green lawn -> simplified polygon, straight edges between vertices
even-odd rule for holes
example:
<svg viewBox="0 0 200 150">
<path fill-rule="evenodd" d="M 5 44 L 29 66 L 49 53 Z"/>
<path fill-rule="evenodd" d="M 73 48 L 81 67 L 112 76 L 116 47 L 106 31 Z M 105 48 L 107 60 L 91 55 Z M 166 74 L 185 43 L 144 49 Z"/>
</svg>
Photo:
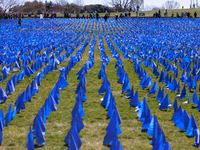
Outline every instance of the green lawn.
<svg viewBox="0 0 200 150">
<path fill-rule="evenodd" d="M 192 14 L 193 16 L 194 12 L 197 12 L 197 16 L 200 17 L 200 8 L 195 8 L 197 9 L 178 9 L 168 10 L 168 17 L 171 17 L 172 13 L 173 10 L 174 14 L 174 17 L 176 17 L 176 13 L 178 12 L 179 14 L 180 16 L 183 11 L 183 13 L 186 12 L 190 12 L 191 16 Z M 145 16 L 148 17 L 152 17 L 155 12 L 158 12 L 158 10 L 152 10 L 151 12 L 150 10 L 150 14 L 148 11 L 139 11 L 139 13 L 145 13 Z M 111 12 L 110 15 L 112 17 L 114 17 L 117 13 L 118 15 L 119 16 L 121 12 Z M 136 17 L 136 12 L 131 12 L 131 16 L 134 17 Z M 106 13 L 99 13 L 100 17 L 104 17 Z M 64 14 L 57 14 L 57 17 L 64 17 Z M 164 11 L 166 10 L 160 10 L 162 11 L 161 15 L 162 15 L 163 18 L 164 16 Z M 72 13 L 72 15 L 71 13 L 72 17 L 76 17 L 76 14 Z M 88 14 L 89 17 L 89 13 L 85 14 L 85 18 Z M 82 13 L 80 13 L 80 17 L 82 17 Z M 25 15 L 25 17 L 28 17 L 28 15 Z M 34 18 L 33 16 L 32 14 L 32 18 Z M 199 10 L 199 15 L 198 13 Z M 39 19 L 39 14 L 38 17 Z M 50 16 L 49 17 L 50 19 Z"/>
<path fill-rule="evenodd" d="M 110 148 L 102 145 L 106 132 L 106 128 L 110 120 L 106 117 L 107 111 L 101 105 L 100 99 L 105 95 L 103 94 L 99 95 L 98 91 L 102 84 L 102 80 L 97 78 L 100 68 L 101 63 L 100 60 L 101 55 L 98 49 L 99 38 L 98 36 L 94 54 L 94 66 L 90 69 L 86 75 L 87 85 L 86 83 L 87 99 L 83 104 L 85 116 L 82 118 L 85 126 L 79 134 L 83 143 L 81 149 L 84 150 L 107 150 Z M 72 110 L 76 101 L 76 96 L 75 92 L 78 82 L 76 74 L 87 61 L 89 56 L 88 52 L 89 50 L 89 44 L 82 56 L 82 58 L 69 73 L 67 77 L 68 86 L 62 90 L 60 90 L 60 103 L 58 104 L 57 111 L 51 112 L 49 117 L 47 119 L 45 136 L 46 142 L 45 146 L 38 148 L 41 149 L 67 149 L 63 141 L 70 128 L 70 123 L 72 118 L 71 113 Z M 117 68 L 115 68 L 116 59 L 112 58 L 110 50 L 104 38 L 104 44 L 106 55 L 110 57 L 110 62 L 106 68 L 108 79 L 111 84 L 111 89 L 116 101 L 118 110 L 122 120 L 122 124 L 120 126 L 122 130 L 122 133 L 119 137 L 123 148 L 129 150 L 136 150 L 141 149 L 145 150 L 153 148 L 149 143 L 151 137 L 144 132 L 141 131 L 142 125 L 136 115 L 135 109 L 129 106 L 130 100 L 125 98 L 126 92 L 121 96 L 122 84 L 117 84 L 118 77 L 116 74 Z M 29 127 L 33 122 L 33 120 L 37 113 L 44 103 L 50 92 L 60 75 L 59 71 L 55 70 L 54 72 L 51 72 L 44 77 L 41 82 L 41 87 L 39 87 L 39 92 L 34 95 L 31 102 L 25 103 L 26 109 L 21 111 L 9 124 L 3 131 L 3 142 L 0 149 L 21 150 L 25 149 L 27 134 Z M 140 81 L 134 70 L 133 63 L 131 60 L 122 58 L 123 62 L 124 68 L 129 77 L 131 85 L 134 85 L 134 91 L 138 90 L 140 101 L 145 96 L 152 115 L 155 114 L 165 134 L 166 140 L 168 140 L 172 148 L 176 150 L 191 150 L 196 148 L 192 146 L 195 138 L 188 138 L 185 133 L 178 129 L 171 120 L 174 111 L 172 107 L 165 111 L 159 110 L 158 102 L 156 99 L 157 91 L 156 94 L 147 96 L 150 89 L 150 87 L 143 89 L 140 86 Z M 30 84 L 36 73 L 29 78 L 27 77 L 16 86 L 16 91 L 8 96 L 6 103 L 1 104 L 0 108 L 3 108 L 5 115 L 11 102 L 14 103 L 17 99 L 18 94 L 26 89 L 27 85 Z M 200 125 L 199 113 L 196 108 L 192 109 L 195 104 L 191 102 L 190 104 L 182 104 L 183 109 L 186 109 L 189 115 L 192 113 L 198 126 Z M 152 74 L 152 69 L 146 67 L 143 63 L 141 67 L 148 72 L 148 76 L 152 76 L 152 82 L 160 80 Z M 179 93 L 169 90 L 165 90 L 165 95 L 169 92 L 169 98 L 173 106 L 174 98 Z M 58 67 L 67 66 L 69 59 L 67 57 L 66 62 L 62 62 Z M 180 105 L 185 101 L 187 101 L 187 95 L 186 98 L 178 101 L 178 105 Z M 5 89 L 6 85 L 5 81 L 0 85 Z M 158 84 L 160 84 L 162 88 L 166 86 L 163 82 Z M 169 73 L 174 79 L 174 75 L 171 70 Z M 122 51 L 118 51 L 121 57 L 123 57 Z M 71 54 L 75 55 L 76 51 L 80 46 Z M 178 80 L 182 71 L 180 68 Z M 181 81 L 181 91 L 184 84 Z M 191 101 L 192 99 L 192 92 L 190 92 Z M 159 64 L 159 71 L 162 66 Z M 197 87 L 199 87 L 199 82 L 197 82 Z M 14 73 L 8 75 L 11 77 Z M 96 30 L 99 31 L 99 26 Z M 198 91 L 198 97 L 200 96 Z"/>
<path fill-rule="evenodd" d="M 173 10 L 175 17 L 177 12 L 179 13 L 179 14 L 180 16 L 183 11 L 183 13 L 186 12 L 191 12 L 189 13 L 194 14 L 195 10 L 197 13 L 198 18 L 200 15 L 200 8 L 195 8 L 197 9 L 180 9 L 168 10 L 168 16 L 171 17 L 172 13 Z M 146 17 L 153 16 L 154 13 L 159 11 L 157 10 L 153 10 L 152 12 L 151 10 L 149 14 L 148 11 L 139 11 L 139 13 L 145 13 L 145 15 Z M 120 14 L 120 12 L 116 13 L 118 12 L 114 12 L 110 13 L 110 17 L 111 15 L 112 17 L 116 15 L 115 14 L 121 15 Z M 131 16 L 134 17 L 136 17 L 136 12 L 131 12 Z M 105 13 L 100 13 L 98 14 L 102 17 L 105 16 Z M 56 16 L 63 17 L 65 16 L 63 14 L 59 14 Z M 164 11 L 166 10 L 160 10 L 162 11 L 161 15 L 164 16 Z M 77 14 L 73 14 L 72 12 L 72 16 L 75 17 L 76 15 Z M 85 16 L 88 15 L 89 17 L 89 14 L 88 12 Z M 82 16 L 81 12 L 80 15 L 81 16 Z M 199 15 L 198 13 L 199 10 Z"/>
</svg>

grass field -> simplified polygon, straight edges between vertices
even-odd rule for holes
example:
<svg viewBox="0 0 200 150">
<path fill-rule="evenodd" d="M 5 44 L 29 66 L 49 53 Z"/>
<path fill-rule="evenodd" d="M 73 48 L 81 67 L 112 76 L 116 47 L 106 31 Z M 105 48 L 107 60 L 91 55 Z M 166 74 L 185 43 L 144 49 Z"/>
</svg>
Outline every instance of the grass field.
<svg viewBox="0 0 200 150">
<path fill-rule="evenodd" d="M 86 75 L 86 92 L 87 99 L 83 104 L 85 116 L 82 118 L 85 126 L 79 134 L 83 143 L 81 147 L 82 150 L 106 150 L 110 147 L 103 146 L 102 142 L 106 133 L 106 128 L 110 119 L 106 118 L 107 111 L 101 105 L 100 99 L 105 95 L 103 94 L 99 95 L 98 91 L 102 84 L 102 80 L 97 78 L 102 63 L 100 60 L 101 55 L 98 49 L 99 45 L 99 34 L 103 33 L 102 27 L 107 26 L 108 30 L 104 33 L 111 33 L 113 29 L 115 34 L 117 31 L 120 35 L 125 34 L 129 34 L 129 31 L 123 29 L 123 21 L 119 20 L 118 25 L 114 26 L 119 30 L 115 30 L 107 24 L 113 24 L 114 19 L 109 19 L 106 24 L 102 19 L 98 26 L 96 21 L 94 21 L 94 26 L 87 26 L 94 35 L 96 26 L 97 40 L 94 50 L 94 66 L 90 69 Z M 76 94 L 75 93 L 78 82 L 76 74 L 87 61 L 89 56 L 88 52 L 90 47 L 89 44 L 82 55 L 82 58 L 69 73 L 67 77 L 68 86 L 62 90 L 60 90 L 60 102 L 57 107 L 57 111 L 52 111 L 47 119 L 45 137 L 45 146 L 41 147 L 35 143 L 35 148 L 42 149 L 68 149 L 63 142 L 71 126 L 70 123 L 72 118 L 71 113 L 75 103 Z M 146 132 L 141 132 L 142 124 L 137 116 L 134 108 L 129 106 L 130 100 L 125 98 L 126 92 L 121 96 L 122 84 L 117 84 L 118 76 L 116 75 L 117 69 L 115 66 L 117 60 L 111 57 L 111 53 L 104 36 L 103 41 L 106 55 L 110 57 L 110 61 L 106 68 L 108 79 L 111 84 L 111 90 L 116 101 L 118 110 L 122 120 L 122 124 L 120 125 L 122 133 L 119 137 L 123 148 L 127 150 L 136 150 L 140 149 L 144 150 L 153 148 L 149 143 L 151 137 L 146 134 Z M 50 92 L 60 75 L 59 71 L 55 70 L 44 77 L 41 82 L 41 87 L 39 87 L 39 92 L 34 95 L 31 102 L 25 103 L 26 109 L 22 110 L 6 127 L 3 132 L 3 142 L 0 147 L 0 149 L 20 150 L 25 149 L 27 134 L 29 126 L 33 124 L 33 120 L 37 113 L 44 103 Z M 177 128 L 171 120 L 174 111 L 172 107 L 164 111 L 159 110 L 158 102 L 156 99 L 157 92 L 153 95 L 147 95 L 151 87 L 148 87 L 143 90 L 140 86 L 140 81 L 134 70 L 133 61 L 123 58 L 122 59 L 125 71 L 128 75 L 131 85 L 134 85 L 134 91 L 138 90 L 140 101 L 145 96 L 152 115 L 155 114 L 165 134 L 166 140 L 168 140 L 172 148 L 176 150 L 198 149 L 191 145 L 196 139 L 187 137 L 185 133 Z M 36 73 L 29 78 L 27 77 L 22 81 L 16 85 L 15 92 L 8 96 L 7 102 L 1 104 L 0 107 L 3 111 L 5 116 L 10 104 L 15 102 L 19 93 L 24 91 L 31 82 Z M 195 104 L 191 102 L 191 103 L 182 105 L 183 109 L 187 110 L 188 115 L 193 114 L 198 127 L 200 126 L 200 120 L 198 111 Z M 148 76 L 152 76 L 152 82 L 160 80 L 152 74 L 152 68 L 147 67 L 143 64 L 140 65 L 148 72 Z M 165 90 L 165 96 L 168 92 L 170 101 L 173 104 L 175 97 L 178 93 L 170 90 Z M 15 72 L 11 72 L 6 80 L 0 84 L 0 86 L 5 90 L 7 81 L 15 74 Z M 132 20 L 134 25 L 139 27 L 149 21 L 147 20 L 137 23 L 137 20 Z M 68 65 L 69 57 L 66 61 L 61 63 L 57 68 Z M 113 44 L 122 58 L 124 57 L 122 51 L 117 48 L 113 41 Z M 66 20 L 59 24 L 64 28 L 66 23 L 73 21 L 71 20 Z M 178 101 L 178 105 L 180 105 L 185 101 L 187 101 L 187 96 L 183 99 Z M 165 67 L 155 61 L 158 66 L 158 71 Z M 187 87 L 187 93 L 189 92 L 191 101 L 192 101 L 192 95 L 194 90 L 188 91 Z M 187 22 L 182 22 L 187 28 L 191 27 Z M 162 88 L 166 86 L 164 82 L 158 83 Z M 183 70 L 179 68 L 179 75 L 176 79 L 180 79 L 180 75 Z M 176 76 L 170 70 L 168 74 L 172 75 L 172 79 Z M 140 31 L 136 29 L 133 29 L 135 33 L 139 35 Z M 80 46 L 74 50 L 73 55 L 75 55 Z M 73 31 L 84 30 L 81 28 L 77 28 Z M 52 23 L 58 23 L 58 20 L 52 20 Z M 79 22 L 82 27 L 85 22 L 84 21 L 80 22 Z M 36 23 L 35 28 L 39 30 L 39 28 Z M 59 30 L 56 28 L 51 28 L 54 31 Z M 181 82 L 181 91 L 184 84 Z M 164 20 L 164 24 L 168 24 L 168 22 Z M 197 87 L 199 87 L 199 81 L 197 81 Z M 200 96 L 199 91 L 197 91 L 198 97 Z M 150 32 L 151 28 L 145 30 Z M 13 29 L 17 31 L 22 29 Z M 193 63 L 191 63 L 191 68 L 193 67 Z M 65 51 L 61 53 L 65 55 Z M 93 36 L 90 41 L 91 44 Z M 126 45 L 122 42 L 120 43 L 124 45 Z M 38 73 L 42 68 L 37 71 Z M 92 23 L 92 21 L 87 23 Z"/>
<path fill-rule="evenodd" d="M 195 11 L 197 13 L 197 17 L 199 17 L 200 15 L 200 8 L 195 8 L 197 9 L 178 9 L 168 10 L 168 17 L 171 17 L 172 13 L 173 10 L 174 14 L 174 17 L 176 17 L 176 13 L 178 12 L 179 14 L 180 16 L 183 11 L 183 13 L 186 12 L 190 12 L 191 15 L 193 15 Z M 139 11 L 139 13 L 145 13 L 145 17 L 152 17 L 155 12 L 158 12 L 158 10 L 152 10 L 151 12 L 150 10 L 150 14 L 148 11 Z M 111 12 L 110 15 L 112 17 L 116 16 L 115 15 L 115 14 L 119 14 L 117 15 L 119 16 L 121 12 Z M 136 12 L 131 12 L 131 16 L 134 17 L 136 17 Z M 99 13 L 100 17 L 104 17 L 106 13 Z M 57 17 L 64 17 L 64 14 L 57 14 Z M 161 10 L 161 16 L 164 17 L 164 11 L 166 10 Z M 71 13 L 72 17 L 76 17 L 76 14 L 72 13 L 72 15 Z M 85 14 L 85 18 L 88 14 L 89 17 L 89 13 Z M 81 18 L 82 17 L 82 13 L 80 13 Z M 28 17 L 26 14 L 25 17 Z M 34 19 L 33 15 L 32 16 Z"/>
<path fill-rule="evenodd" d="M 177 12 L 179 13 L 179 14 L 180 16 L 183 11 L 183 13 L 186 12 L 191 12 L 189 13 L 194 14 L 194 12 L 198 12 L 197 13 L 198 18 L 200 15 L 200 8 L 195 8 L 197 9 L 178 9 L 168 10 L 168 16 L 171 17 L 172 13 L 173 10 L 175 17 Z M 145 13 L 145 16 L 148 17 L 150 16 L 151 18 L 155 12 L 158 12 L 158 10 L 152 10 L 151 12 L 150 10 L 150 14 L 148 11 L 139 11 L 139 13 Z M 110 16 L 114 17 L 115 15 L 116 14 L 120 15 L 120 12 L 117 13 L 118 12 L 114 12 L 110 13 Z M 134 17 L 136 17 L 136 12 L 131 12 L 131 16 Z M 99 13 L 100 16 L 103 17 L 105 16 L 105 13 Z M 161 14 L 164 18 L 164 11 L 166 10 L 160 10 L 163 12 Z M 58 14 L 59 17 L 63 17 L 65 15 L 61 14 Z M 77 16 L 75 15 L 77 14 L 72 14 L 73 17 Z M 87 15 L 89 16 L 89 12 Z M 79 15 L 82 16 L 82 14 Z M 198 13 L 199 10 L 199 15 Z"/>
</svg>

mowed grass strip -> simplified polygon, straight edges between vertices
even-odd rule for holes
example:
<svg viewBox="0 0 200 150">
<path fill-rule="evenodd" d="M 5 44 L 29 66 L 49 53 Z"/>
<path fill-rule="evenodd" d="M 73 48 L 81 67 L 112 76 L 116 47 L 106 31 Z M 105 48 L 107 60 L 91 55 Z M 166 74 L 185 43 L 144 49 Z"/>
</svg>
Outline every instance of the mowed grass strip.
<svg viewBox="0 0 200 150">
<path fill-rule="evenodd" d="M 23 110 L 18 114 L 16 116 L 6 127 L 3 132 L 3 140 L 4 138 L 2 145 L 5 146 L 12 146 L 12 148 L 18 147 L 17 148 L 17 150 L 20 146 L 20 149 L 25 149 L 27 134 L 30 125 L 32 125 L 34 119 L 37 113 L 44 103 L 54 85 L 59 78 L 60 73 L 59 70 L 55 70 L 55 71 L 47 73 L 45 76 L 41 81 L 41 87 L 39 87 L 39 92 L 34 94 L 36 96 L 32 96 L 32 101 L 30 102 L 25 103 L 26 109 Z M 5 105 L 1 105 L 4 111 L 4 115 L 5 115 L 7 111 L 10 104 L 11 103 L 5 103 Z M 62 67 L 63 65 L 67 65 L 70 58 L 70 57 L 63 62 L 59 65 L 58 64 L 58 68 Z M 17 99 L 17 97 L 19 93 L 16 92 L 12 95 L 16 97 L 10 102 L 14 103 Z M 82 46 L 80 44 L 74 51 L 71 56 L 75 55 L 77 50 Z M 20 84 L 24 89 L 25 90 L 28 84 Z M 47 117 L 47 124 L 45 124 L 47 127 L 49 122 Z M 31 77 L 29 78 L 25 78 L 27 79 L 31 79 Z M 75 76 L 71 77 L 74 78 Z M 21 89 L 23 93 L 23 91 L 21 88 L 20 91 Z"/>
<path fill-rule="evenodd" d="M 140 81 L 138 77 L 137 73 L 135 73 L 132 60 L 130 60 L 122 58 L 125 71 L 128 75 L 130 80 L 131 85 L 134 85 L 134 91 L 138 90 L 140 100 L 143 100 L 143 97 L 145 97 L 148 103 L 148 105 L 151 111 L 152 116 L 155 114 L 165 134 L 166 140 L 169 140 L 170 142 L 171 147 L 175 149 L 196 149 L 192 145 L 195 139 L 196 138 L 188 138 L 184 132 L 180 130 L 175 126 L 173 121 L 171 121 L 174 111 L 172 107 L 170 107 L 167 111 L 163 111 L 159 110 L 159 106 L 158 103 L 160 103 L 156 100 L 157 92 L 153 95 L 151 95 L 147 96 L 149 91 L 150 91 L 151 87 L 148 87 L 143 90 L 140 86 Z M 183 102 L 188 100 L 187 94 L 184 99 L 180 100 L 178 100 L 178 106 L 182 105 L 182 108 L 186 110 L 189 116 L 190 116 L 192 113 L 194 117 L 198 126 L 200 125 L 198 112 L 197 108 L 193 102 L 192 101 L 193 91 L 195 90 L 190 91 L 188 90 L 188 86 L 186 86 L 186 91 L 190 93 L 190 97 L 191 103 L 189 104 L 182 104 Z M 148 71 L 148 76 L 152 76 L 152 85 L 155 80 L 163 89 L 166 86 L 164 82 L 158 83 L 159 78 L 156 78 L 154 74 L 152 73 L 153 69 L 145 66 L 144 64 L 141 64 L 142 68 L 146 70 L 147 73 Z M 172 105 L 173 105 L 175 98 L 179 93 L 176 91 L 177 92 L 173 92 L 170 90 L 165 90 L 165 95 L 169 94 L 169 98 Z M 141 132 L 142 124 L 137 117 L 135 112 L 133 109 L 133 114 L 137 119 L 140 125 L 140 132 L 138 132 L 138 135 L 141 136 Z M 151 137 L 149 136 L 145 133 L 146 134 L 148 139 L 147 143 L 143 143 L 147 141 L 141 138 L 139 141 L 144 145 L 149 143 Z M 169 71 L 169 76 L 172 75 L 172 80 L 173 80 L 175 76 L 173 72 L 174 71 Z M 163 69 L 165 67 L 160 64 L 156 63 L 158 66 L 158 70 L 160 71 L 162 66 Z M 126 100 L 125 98 L 125 94 L 123 94 L 123 98 L 122 99 L 127 101 L 126 105 L 129 105 L 130 100 Z M 180 79 L 180 76 L 183 70 L 179 68 L 179 75 L 176 80 Z M 118 50 L 120 57 L 124 57 L 122 51 Z M 181 80 L 180 85 L 180 86 L 181 91 L 184 85 L 184 84 Z M 138 144 L 133 147 L 137 150 L 137 145 L 139 150 L 140 148 L 141 150 L 140 144 L 138 145 Z M 113 45 L 115 46 L 116 50 L 117 48 L 113 41 Z M 130 113 L 125 112 L 126 116 Z M 197 87 L 199 87 L 199 83 L 197 83 Z M 134 127 L 138 128 L 138 124 Z M 132 138 L 134 139 L 138 136 L 136 136 Z M 158 60 L 154 60 L 155 63 Z M 118 76 L 116 75 L 117 79 L 118 81 Z M 122 147 L 123 145 L 123 139 L 122 141 Z M 116 74 L 116 70 L 115 72 L 112 72 Z M 117 62 L 114 59 L 115 63 Z M 121 85 L 120 89 L 123 86 Z M 122 114 L 119 111 L 120 115 Z M 124 124 L 122 123 L 121 127 Z M 153 147 L 149 145 L 150 146 L 149 148 Z M 172 63 L 174 63 L 173 60 Z M 193 66 L 193 64 L 190 65 Z M 123 117 L 122 120 L 123 122 Z"/>
<path fill-rule="evenodd" d="M 83 108 L 86 115 L 82 118 L 85 126 L 79 134 L 83 143 L 81 149 L 93 150 L 94 149 L 105 150 L 110 148 L 102 145 L 104 136 L 106 135 L 106 128 L 110 119 L 106 118 L 107 111 L 101 105 L 100 98 L 104 97 L 104 93 L 99 96 L 98 91 L 102 84 L 102 80 L 97 78 L 101 65 L 98 47 L 99 38 L 97 38 L 97 42 L 95 47 L 94 60 L 94 66 L 88 72 L 86 76 L 87 84 L 86 82 L 87 100 L 83 104 Z M 68 132 L 71 126 L 70 124 L 72 117 L 70 115 L 76 101 L 76 96 L 75 92 L 78 82 L 76 74 L 88 59 L 89 44 L 82 56 L 82 60 L 78 63 L 75 66 L 69 73 L 67 77 L 68 86 L 60 91 L 60 102 L 58 105 L 58 110 L 51 113 L 47 120 L 46 126 L 47 128 L 45 136 L 46 139 L 46 143 L 44 147 L 40 147 L 40 149 L 68 149 L 64 145 L 64 139 Z M 122 124 L 120 126 L 122 130 L 122 133 L 119 138 L 124 149 L 150 149 L 153 147 L 147 143 L 149 143 L 151 137 L 146 134 L 146 132 L 141 132 L 142 124 L 137 117 L 133 107 L 129 107 L 130 100 L 125 98 L 126 92 L 121 96 L 122 84 L 117 84 L 118 77 L 116 73 L 117 68 L 114 67 L 117 60 L 111 57 L 110 49 L 109 49 L 104 37 L 104 46 L 106 50 L 106 55 L 110 57 L 110 62 L 106 68 L 108 79 L 111 84 L 111 89 L 116 101 L 118 110 L 122 120 Z M 60 73 L 57 70 L 46 75 L 42 80 L 40 90 L 32 99 L 32 102 L 26 104 L 26 109 L 19 113 L 10 123 L 3 132 L 3 138 L 4 138 L 1 149 L 25 149 L 27 134 L 29 127 L 32 123 L 35 116 L 44 103 L 45 100 L 58 78 Z M 152 115 L 155 114 L 165 134 L 166 139 L 169 140 L 170 144 L 173 149 L 197 149 L 192 146 L 195 138 L 188 138 L 185 133 L 178 129 L 171 120 L 173 113 L 172 107 L 165 111 L 159 110 L 158 102 L 156 99 L 157 92 L 153 95 L 147 95 L 151 87 L 148 87 L 143 90 L 140 86 L 140 81 L 136 73 L 135 73 L 132 60 L 122 58 L 123 62 L 124 68 L 129 77 L 131 85 L 134 84 L 134 91 L 138 90 L 140 101 L 145 96 Z M 189 115 L 192 113 L 198 126 L 200 125 L 199 112 L 192 102 L 189 104 L 182 104 L 183 109 L 186 109 Z M 173 104 L 175 97 L 178 93 L 170 90 L 165 90 L 165 96 L 168 92 L 170 101 Z M 152 69 L 148 68 L 141 64 L 142 68 L 148 72 L 148 76 L 152 76 L 152 82 L 160 80 L 152 74 Z M 62 62 L 57 68 L 68 64 L 69 57 L 66 62 Z M 178 102 L 179 105 L 186 101 L 187 101 L 187 96 Z M 10 103 L 5 106 L 4 115 L 5 115 Z M 120 57 L 123 57 L 122 51 L 118 50 Z M 193 90 L 189 93 L 192 101 Z M 165 87 L 165 83 L 160 83 L 162 88 Z M 159 70 L 165 67 L 159 64 Z M 174 78 L 173 72 L 169 71 L 170 75 Z M 178 79 L 182 71 L 180 68 Z M 181 82 L 181 91 L 183 87 L 183 83 Z M 199 87 L 199 81 L 196 86 Z M 23 86 L 27 87 L 27 83 Z M 13 102 L 17 101 L 13 98 Z M 186 85 L 187 92 L 189 92 L 187 87 Z M 197 92 L 199 98 L 199 91 L 198 93 Z M 17 98 L 18 93 L 15 97 Z"/>
</svg>

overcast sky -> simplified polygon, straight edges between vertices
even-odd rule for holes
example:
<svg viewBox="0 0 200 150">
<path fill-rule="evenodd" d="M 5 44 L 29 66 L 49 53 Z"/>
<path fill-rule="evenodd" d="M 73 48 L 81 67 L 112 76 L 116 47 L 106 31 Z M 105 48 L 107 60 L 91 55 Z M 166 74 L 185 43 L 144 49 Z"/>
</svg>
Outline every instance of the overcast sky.
<svg viewBox="0 0 200 150">
<path fill-rule="evenodd" d="M 160 7 L 168 0 L 144 0 L 144 6 L 147 5 L 154 5 Z M 181 7 L 184 6 L 184 8 L 189 8 L 190 6 L 190 0 L 174 0 L 178 2 L 179 2 L 179 3 Z M 196 0 L 195 0 L 195 4 L 196 4 Z"/>
</svg>

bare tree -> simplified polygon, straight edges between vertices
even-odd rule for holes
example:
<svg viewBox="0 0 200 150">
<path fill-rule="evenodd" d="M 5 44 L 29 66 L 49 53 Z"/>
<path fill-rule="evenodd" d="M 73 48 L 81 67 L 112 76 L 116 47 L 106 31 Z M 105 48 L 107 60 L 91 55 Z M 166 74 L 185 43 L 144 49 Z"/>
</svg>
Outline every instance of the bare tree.
<svg viewBox="0 0 200 150">
<path fill-rule="evenodd" d="M 140 10 L 141 9 L 143 8 L 144 0 L 130 0 L 130 2 L 128 6 L 128 7 L 133 8 L 137 7 L 138 5 Z"/>
<path fill-rule="evenodd" d="M 113 7 L 115 7 L 116 10 L 120 11 L 124 11 L 124 10 L 132 8 L 133 9 L 137 7 L 138 5 L 140 9 L 143 5 L 144 4 L 144 0 L 111 0 L 106 2 Z"/>
<path fill-rule="evenodd" d="M 146 5 L 144 8 L 144 10 L 148 11 L 155 10 L 165 9 L 166 8 L 159 7 L 152 5 Z"/>
<path fill-rule="evenodd" d="M 103 0 L 102 3 L 103 5 L 109 7 L 109 3 L 110 4 L 108 0 Z"/>
<path fill-rule="evenodd" d="M 72 3 L 79 5 L 79 6 L 83 6 L 84 5 L 84 1 L 82 0 L 74 0 L 74 2 Z"/>
<path fill-rule="evenodd" d="M 151 5 L 145 5 L 144 9 L 145 11 L 149 11 L 153 9 L 152 8 L 155 6 Z"/>
<path fill-rule="evenodd" d="M 22 3 L 22 1 L 18 0 L 0 0 L 0 7 L 2 7 L 3 11 L 7 11 L 11 8 Z"/>
<path fill-rule="evenodd" d="M 68 2 L 67 0 L 56 0 L 56 3 L 62 6 L 66 5 Z"/>
<path fill-rule="evenodd" d="M 164 8 L 167 9 L 176 9 L 180 8 L 180 4 L 177 2 L 173 0 L 169 0 L 171 1 L 166 1 L 163 5 Z"/>
</svg>

